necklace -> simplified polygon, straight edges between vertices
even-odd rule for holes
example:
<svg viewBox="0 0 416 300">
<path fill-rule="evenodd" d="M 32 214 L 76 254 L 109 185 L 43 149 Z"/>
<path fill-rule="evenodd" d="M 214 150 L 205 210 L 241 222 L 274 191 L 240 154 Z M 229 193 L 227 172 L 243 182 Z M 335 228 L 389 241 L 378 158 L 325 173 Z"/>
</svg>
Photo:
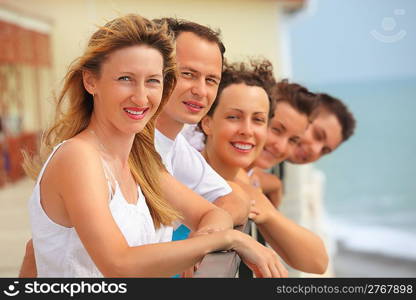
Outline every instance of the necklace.
<svg viewBox="0 0 416 300">
<path fill-rule="evenodd" d="M 108 150 L 106 148 L 101 142 L 94 130 L 89 130 L 90 133 L 94 136 L 96 141 L 98 144 L 100 151 L 102 151 L 101 158 L 104 167 L 104 171 L 106 175 L 107 179 L 111 181 L 111 185 L 114 187 L 117 181 L 117 177 L 115 175 L 115 170 L 113 165 L 111 162 Z"/>
<path fill-rule="evenodd" d="M 105 176 L 109 175 L 108 179 L 112 181 L 111 182 L 112 186 L 118 185 L 121 190 L 121 188 L 118 182 L 123 182 L 121 176 L 119 172 L 116 172 L 117 167 L 114 165 L 116 162 L 111 163 L 111 160 L 106 160 L 103 156 L 102 159 L 105 166 L 104 169 L 108 168 L 107 170 L 109 173 Z M 109 152 L 107 149 L 101 142 L 94 130 L 89 130 L 89 131 L 95 138 L 96 139 L 100 149 L 103 153 L 110 157 Z M 136 195 L 134 199 L 137 199 L 136 202 L 131 202 L 127 201 L 127 198 L 123 195 L 123 191 L 121 191 L 122 194 L 124 198 L 127 203 L 136 204 L 137 204 L 138 199 L 138 195 Z M 135 186 L 136 185 L 137 185 L 133 177 L 129 177 L 129 180 L 133 182 Z M 130 169 L 129 172 L 131 174 Z M 103 171 L 106 172 L 106 170 Z M 125 179 L 124 182 L 126 181 Z"/>
<path fill-rule="evenodd" d="M 89 130 L 90 133 L 95 136 L 95 140 L 96 139 L 99 146 L 100 150 L 108 154 L 109 152 L 106 147 L 102 144 L 99 138 L 95 132 L 94 130 Z"/>
</svg>

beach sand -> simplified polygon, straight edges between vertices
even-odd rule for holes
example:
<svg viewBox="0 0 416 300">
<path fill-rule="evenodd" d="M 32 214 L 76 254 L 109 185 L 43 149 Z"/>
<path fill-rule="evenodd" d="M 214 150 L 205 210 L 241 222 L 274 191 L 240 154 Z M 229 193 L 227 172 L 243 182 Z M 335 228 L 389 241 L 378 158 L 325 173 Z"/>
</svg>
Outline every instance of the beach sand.
<svg viewBox="0 0 416 300">
<path fill-rule="evenodd" d="M 361 252 L 350 249 L 341 243 L 337 242 L 337 251 L 334 257 L 333 266 L 334 264 L 334 272 L 336 277 L 411 277 L 416 278 L 416 260 L 412 260 L 404 258 L 394 257 L 389 256 L 379 253 L 373 253 Z"/>
</svg>

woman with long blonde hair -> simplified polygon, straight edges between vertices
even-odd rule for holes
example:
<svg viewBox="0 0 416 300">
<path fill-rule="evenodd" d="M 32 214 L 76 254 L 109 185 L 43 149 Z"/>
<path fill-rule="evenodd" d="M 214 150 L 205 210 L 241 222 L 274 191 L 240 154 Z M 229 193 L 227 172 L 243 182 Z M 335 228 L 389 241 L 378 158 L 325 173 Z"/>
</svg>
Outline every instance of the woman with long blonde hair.
<svg viewBox="0 0 416 300">
<path fill-rule="evenodd" d="M 277 257 L 273 252 L 259 244 L 243 233 L 230 229 L 232 225 L 231 219 L 225 212 L 206 201 L 193 198 L 180 201 L 181 196 L 186 197 L 186 189 L 180 186 L 167 174 L 153 144 L 155 118 L 175 85 L 174 46 L 165 26 L 156 24 L 137 15 L 129 15 L 114 19 L 94 33 L 83 56 L 74 62 L 66 77 L 62 92 L 58 98 L 57 117 L 53 126 L 45 133 L 42 145 L 42 155 L 36 160 L 26 159 L 26 171 L 38 178 L 29 204 L 32 229 L 34 255 L 36 262 L 37 275 L 41 277 L 160 276 L 171 276 L 192 267 L 206 254 L 212 251 L 234 249 L 257 274 L 264 277 L 280 276 L 276 269 Z M 205 229 L 189 240 L 171 242 L 172 222 L 179 218 L 193 229 Z"/>
</svg>

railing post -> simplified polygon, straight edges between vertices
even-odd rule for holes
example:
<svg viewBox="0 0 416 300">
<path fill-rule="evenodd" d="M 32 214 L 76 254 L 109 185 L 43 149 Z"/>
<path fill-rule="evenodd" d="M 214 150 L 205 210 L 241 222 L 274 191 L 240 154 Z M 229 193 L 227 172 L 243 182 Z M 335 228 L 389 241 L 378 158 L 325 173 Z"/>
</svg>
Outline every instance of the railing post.
<svg viewBox="0 0 416 300">
<path fill-rule="evenodd" d="M 248 268 L 246 264 L 242 261 L 241 261 L 239 266 L 238 273 L 238 278 L 253 278 L 253 273 L 250 268 Z M 244 232 L 247 233 L 249 235 L 253 236 L 252 232 L 253 228 L 254 227 L 255 229 L 255 225 L 254 222 L 250 220 L 249 219 L 246 225 L 248 229 Z M 254 223 L 254 226 L 251 226 L 253 225 Z"/>
<path fill-rule="evenodd" d="M 218 251 L 220 252 L 211 253 L 205 256 L 202 261 L 198 269 L 193 276 L 196 278 L 208 278 L 212 277 L 229 278 L 235 278 L 238 273 L 240 278 L 242 274 L 244 278 L 251 278 L 253 277 L 250 269 L 244 265 L 247 269 L 240 271 L 239 266 L 243 265 L 239 256 L 235 251 Z M 251 221 L 248 221 L 245 225 L 236 227 L 235 229 L 243 232 L 250 235 Z"/>
</svg>

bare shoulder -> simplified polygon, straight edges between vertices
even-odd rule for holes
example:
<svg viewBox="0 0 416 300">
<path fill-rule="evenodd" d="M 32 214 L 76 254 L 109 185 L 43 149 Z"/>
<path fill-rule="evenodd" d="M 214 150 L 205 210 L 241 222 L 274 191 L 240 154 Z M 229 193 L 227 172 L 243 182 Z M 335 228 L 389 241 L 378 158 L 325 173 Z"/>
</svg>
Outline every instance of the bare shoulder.
<svg viewBox="0 0 416 300">
<path fill-rule="evenodd" d="M 261 190 L 260 188 L 256 187 L 251 184 L 248 184 L 244 182 L 238 181 L 238 184 L 242 191 L 251 199 L 258 199 L 259 197 L 263 197 L 264 195 Z"/>
<path fill-rule="evenodd" d="M 240 182 L 244 182 L 248 184 L 250 183 L 250 179 L 247 172 L 244 169 L 240 169 L 238 173 L 237 174 L 237 180 Z"/>
<path fill-rule="evenodd" d="M 238 181 L 232 181 L 228 180 L 227 182 L 231 188 L 232 188 L 233 192 L 239 193 L 244 191 L 240 184 L 239 185 Z"/>
<path fill-rule="evenodd" d="M 42 204 L 49 217 L 56 222 L 65 226 L 76 226 L 76 221 L 75 216 L 82 216 L 89 213 L 88 217 L 90 221 L 92 215 L 96 216 L 107 208 L 108 188 L 98 151 L 91 145 L 83 141 L 74 138 L 67 141 L 58 148 L 52 157 L 45 170 L 40 183 Z"/>
<path fill-rule="evenodd" d="M 255 174 L 257 175 L 260 181 L 262 189 L 266 193 L 280 189 L 282 186 L 281 180 L 275 175 L 270 173 L 265 172 L 261 170 L 257 170 Z"/>
<path fill-rule="evenodd" d="M 235 194 L 238 195 L 247 197 L 248 193 L 250 193 L 250 185 L 241 180 L 237 180 L 235 181 L 227 181 L 227 182 L 230 186 Z"/>
<path fill-rule="evenodd" d="M 56 182 L 74 181 L 85 180 L 89 177 L 94 178 L 99 178 L 103 176 L 102 165 L 99 154 L 95 147 L 82 139 L 72 138 L 59 147 L 51 159 L 45 171 L 45 179 L 51 183 Z"/>
<path fill-rule="evenodd" d="M 56 152 L 52 158 L 50 164 L 58 164 L 64 166 L 76 166 L 80 164 L 91 163 L 100 160 L 98 151 L 95 147 L 86 141 L 81 139 L 73 138 L 64 143 Z"/>
</svg>

